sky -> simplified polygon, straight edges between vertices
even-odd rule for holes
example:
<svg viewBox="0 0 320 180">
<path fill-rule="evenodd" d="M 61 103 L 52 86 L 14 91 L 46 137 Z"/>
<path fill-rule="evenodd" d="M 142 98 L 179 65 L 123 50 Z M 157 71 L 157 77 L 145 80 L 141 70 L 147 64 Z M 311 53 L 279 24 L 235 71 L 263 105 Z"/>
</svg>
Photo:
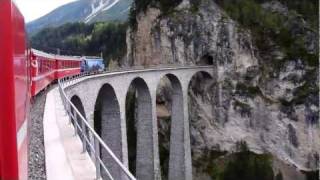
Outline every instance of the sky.
<svg viewBox="0 0 320 180">
<path fill-rule="evenodd" d="M 15 0 L 15 2 L 18 7 L 24 16 L 26 22 L 29 22 L 38 18 L 45 15 L 53 10 L 58 7 L 62 5 L 63 5 L 76 0 Z"/>
</svg>

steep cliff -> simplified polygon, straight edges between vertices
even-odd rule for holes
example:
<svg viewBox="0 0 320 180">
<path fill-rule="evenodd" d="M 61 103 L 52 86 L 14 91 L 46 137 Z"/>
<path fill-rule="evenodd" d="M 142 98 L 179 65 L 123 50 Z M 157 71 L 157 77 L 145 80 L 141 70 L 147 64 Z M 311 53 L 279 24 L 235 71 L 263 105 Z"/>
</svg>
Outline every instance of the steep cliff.
<svg viewBox="0 0 320 180">
<path fill-rule="evenodd" d="M 190 125 L 193 165 L 195 179 L 207 179 L 211 175 L 208 171 L 208 157 L 214 152 L 225 152 L 229 153 L 238 151 L 236 147 L 239 142 L 246 142 L 249 150 L 258 154 L 271 154 L 273 158 L 273 164 L 274 172 L 281 171 L 286 171 L 282 163 L 295 167 L 299 170 L 316 171 L 319 167 L 320 131 L 319 122 L 318 69 L 318 38 L 317 31 L 318 23 L 314 24 L 298 10 L 290 7 L 282 1 L 241 1 L 246 3 L 235 4 L 236 8 L 243 9 L 232 9 L 231 1 L 195 0 L 155 1 L 148 2 L 137 1 L 131 13 L 131 28 L 128 32 L 127 39 L 127 61 L 122 65 L 127 66 L 143 66 L 176 64 L 181 65 L 208 64 L 213 65 L 214 77 L 208 79 L 201 74 L 194 78 L 191 84 L 189 93 Z M 171 101 L 164 96 L 170 93 L 159 92 L 159 101 Z M 283 175 L 285 179 L 290 179 L 291 172 Z M 248 13 L 254 13 L 251 17 Z"/>
</svg>

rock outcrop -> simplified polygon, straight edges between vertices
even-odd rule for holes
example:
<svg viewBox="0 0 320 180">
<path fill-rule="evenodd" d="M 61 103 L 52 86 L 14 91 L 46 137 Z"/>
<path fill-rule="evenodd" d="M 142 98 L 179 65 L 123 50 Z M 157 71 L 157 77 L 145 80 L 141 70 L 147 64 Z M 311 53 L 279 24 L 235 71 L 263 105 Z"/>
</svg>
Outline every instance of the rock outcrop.
<svg viewBox="0 0 320 180">
<path fill-rule="evenodd" d="M 149 6 L 145 11 L 137 12 L 135 28 L 128 31 L 127 40 L 128 49 L 126 66 L 181 65 L 209 64 L 214 66 L 215 77 L 209 78 L 201 74 L 196 76 L 190 85 L 189 99 L 191 140 L 194 163 L 211 151 L 223 151 L 232 152 L 237 151 L 235 147 L 238 142 L 245 141 L 251 151 L 260 154 L 271 154 L 277 159 L 300 170 L 313 171 L 319 168 L 320 131 L 318 94 L 319 68 L 306 63 L 304 59 L 297 58 L 284 61 L 285 52 L 276 45 L 267 53 L 263 52 L 256 45 L 252 31 L 242 26 L 236 21 L 231 19 L 223 9 L 211 0 L 202 0 L 200 4 L 195 5 L 192 0 L 183 0 L 180 4 L 169 12 L 165 13 L 156 6 Z M 289 17 L 285 25 L 293 35 L 302 36 L 305 43 L 303 45 L 309 53 L 318 54 L 318 37 L 316 31 L 311 30 L 306 22 L 299 16 L 290 17 L 288 9 L 279 2 L 262 3 L 261 8 Z M 203 172 L 198 171 L 199 167 L 194 167 L 195 174 L 204 177 Z M 163 97 L 171 93 L 159 92 Z M 279 60 L 282 67 L 276 68 L 275 64 L 279 64 Z M 161 97 L 162 101 L 171 98 Z"/>
</svg>

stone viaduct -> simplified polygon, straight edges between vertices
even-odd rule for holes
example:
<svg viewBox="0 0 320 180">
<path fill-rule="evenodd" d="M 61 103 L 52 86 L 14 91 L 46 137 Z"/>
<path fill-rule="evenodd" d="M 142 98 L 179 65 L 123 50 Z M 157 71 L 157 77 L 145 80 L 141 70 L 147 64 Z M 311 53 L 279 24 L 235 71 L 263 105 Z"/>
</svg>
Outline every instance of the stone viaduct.
<svg viewBox="0 0 320 180">
<path fill-rule="evenodd" d="M 169 167 L 169 171 L 168 175 L 170 180 L 192 180 L 192 166 L 190 142 L 188 110 L 188 90 L 191 79 L 198 73 L 203 73 L 213 78 L 213 67 L 209 66 L 192 66 L 190 67 L 176 67 L 112 72 L 80 78 L 75 82 L 64 85 L 65 92 L 72 102 L 111 149 L 118 158 L 128 167 L 128 153 L 126 117 L 126 99 L 129 88 L 134 86 L 136 90 L 136 157 L 135 167 L 136 169 L 135 175 L 138 180 L 146 180 L 161 179 L 159 156 L 158 137 L 158 127 L 156 109 L 156 94 L 161 78 L 166 77 L 170 80 L 173 90 L 172 99 L 172 103 Z M 102 159 L 107 165 L 115 179 L 124 179 L 118 167 L 109 163 L 110 157 L 102 151 L 100 154 Z"/>
</svg>

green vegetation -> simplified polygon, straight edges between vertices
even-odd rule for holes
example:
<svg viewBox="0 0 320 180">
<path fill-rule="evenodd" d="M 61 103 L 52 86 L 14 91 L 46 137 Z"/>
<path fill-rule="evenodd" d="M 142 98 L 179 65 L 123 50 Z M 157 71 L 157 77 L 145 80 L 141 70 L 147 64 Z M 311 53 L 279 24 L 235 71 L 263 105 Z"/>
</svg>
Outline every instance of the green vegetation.
<svg viewBox="0 0 320 180">
<path fill-rule="evenodd" d="M 193 13 L 198 12 L 200 4 L 201 4 L 201 0 L 190 0 L 191 8 L 191 12 L 195 12 Z"/>
<path fill-rule="evenodd" d="M 242 83 L 237 83 L 236 88 L 236 94 L 243 96 L 244 96 L 248 97 L 253 98 L 258 95 L 261 95 L 262 93 L 259 87 L 255 86 L 250 86 L 246 84 Z"/>
<path fill-rule="evenodd" d="M 303 18 L 307 20 L 307 22 L 311 24 L 313 28 L 317 30 L 319 26 L 318 18 L 319 6 L 319 1 L 317 0 L 278 0 L 289 8 L 289 10 L 294 10 L 296 11 L 303 16 Z"/>
<path fill-rule="evenodd" d="M 270 155 L 264 154 L 260 155 L 250 152 L 245 142 L 239 142 L 237 146 L 239 150 L 239 152 L 225 156 L 223 161 L 221 160 L 212 161 L 210 165 L 207 170 L 213 180 L 270 180 L 274 180 L 274 175 L 272 167 L 272 159 Z"/>
<path fill-rule="evenodd" d="M 68 55 L 76 55 L 83 56 L 81 55 L 100 56 L 103 52 L 103 56 L 106 61 L 107 65 L 110 59 L 118 60 L 125 55 L 126 51 L 126 34 L 127 24 L 112 22 L 114 23 L 100 22 L 92 24 L 78 23 L 68 23 L 59 27 L 53 28 L 47 28 L 34 35 L 31 39 L 31 43 L 33 48 L 52 53 L 57 53 L 57 49 L 61 49 L 61 54 Z"/>
<path fill-rule="evenodd" d="M 306 99 L 310 97 L 311 96 L 318 97 L 319 87 L 317 84 L 313 79 L 316 79 L 316 77 L 313 77 L 317 75 L 316 71 L 309 71 L 311 72 L 307 73 L 304 79 L 305 80 L 304 84 L 303 84 L 295 89 L 293 92 L 294 97 L 292 100 L 288 101 L 284 99 L 280 99 L 281 104 L 286 107 L 294 105 L 299 105 L 305 103 Z"/>
<path fill-rule="evenodd" d="M 262 8 L 260 3 L 267 1 L 265 0 L 217 0 L 217 3 L 229 14 L 231 18 L 239 22 L 243 26 L 251 30 L 256 44 L 262 56 L 269 56 L 272 49 L 279 47 L 285 54 L 284 58 L 276 60 L 276 57 L 271 57 L 273 68 L 281 69 L 284 62 L 291 60 L 296 60 L 301 59 L 307 65 L 314 67 L 318 67 L 318 53 L 311 53 L 307 51 L 304 45 L 303 35 L 297 35 L 291 32 L 288 25 L 293 26 L 288 18 L 278 13 L 267 11 Z M 299 12 L 305 17 L 308 22 L 318 22 L 318 8 L 317 1 L 309 0 L 305 0 L 301 1 L 297 0 L 281 0 L 282 3 L 288 6 L 291 11 L 289 11 L 290 16 L 298 17 L 295 12 Z"/>
<path fill-rule="evenodd" d="M 140 13 L 141 12 L 146 12 L 147 8 L 152 7 L 159 8 L 162 14 L 163 15 L 167 15 L 171 14 L 175 12 L 174 8 L 178 6 L 182 1 L 183 0 L 134 0 L 134 1 L 131 7 L 129 15 L 129 26 L 135 30 L 137 24 L 136 15 Z M 193 12 L 197 12 L 200 4 L 201 2 L 201 0 L 191 0 L 190 2 L 191 4 L 191 8 L 189 9 Z"/>
<path fill-rule="evenodd" d="M 251 113 L 252 109 L 250 105 L 239 101 L 237 100 L 235 100 L 233 106 L 234 104 L 234 110 L 238 110 L 240 113 L 242 118 L 243 117 L 250 117 L 251 115 Z"/>
<path fill-rule="evenodd" d="M 135 8 L 137 12 L 146 11 L 146 9 L 150 6 L 155 7 L 159 7 L 162 12 L 167 12 L 171 10 L 181 3 L 183 1 L 181 0 L 136 0 L 134 1 L 135 5 Z"/>
<path fill-rule="evenodd" d="M 318 93 L 318 89 L 317 86 L 312 85 L 314 84 L 309 84 L 309 82 L 305 82 L 304 84 L 296 89 L 293 94 L 294 94 L 295 98 L 292 101 L 293 103 L 298 104 L 302 104 L 307 97 L 312 94 L 316 94 Z"/>
</svg>

